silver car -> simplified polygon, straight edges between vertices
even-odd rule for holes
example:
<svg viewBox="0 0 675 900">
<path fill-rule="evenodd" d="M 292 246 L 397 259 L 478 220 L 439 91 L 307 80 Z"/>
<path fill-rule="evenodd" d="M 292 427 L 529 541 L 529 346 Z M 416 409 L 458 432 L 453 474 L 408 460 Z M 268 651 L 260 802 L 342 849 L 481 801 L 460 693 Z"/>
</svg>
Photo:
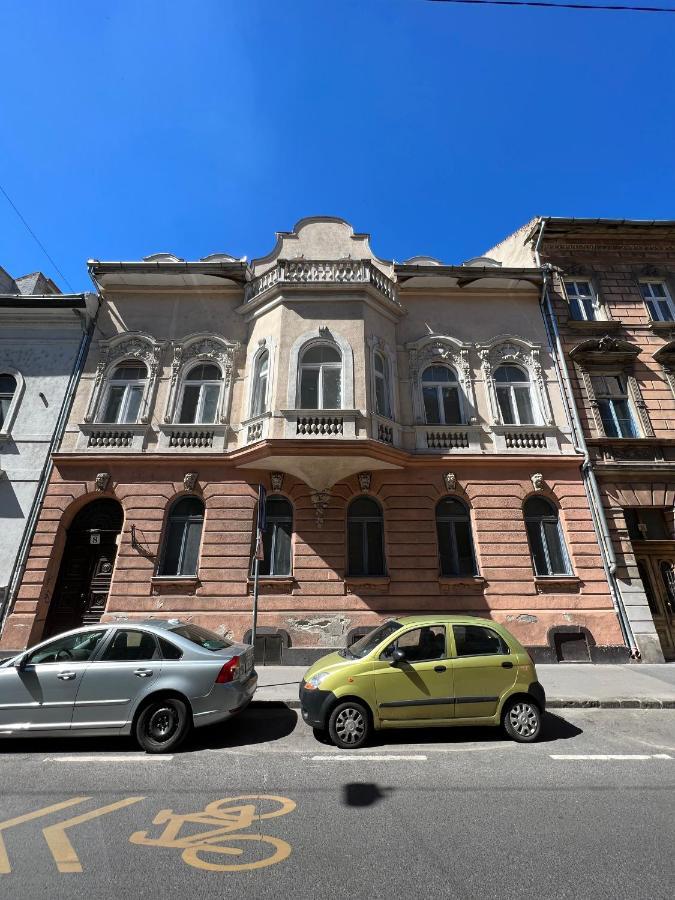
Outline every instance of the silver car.
<svg viewBox="0 0 675 900">
<path fill-rule="evenodd" d="M 251 646 L 233 643 L 202 627 L 181 620 L 152 620 L 135 623 L 95 625 L 64 633 L 0 663 L 0 736 L 134 735 L 141 747 L 151 754 L 175 749 L 191 729 L 223 721 L 246 707 L 258 686 Z"/>
</svg>

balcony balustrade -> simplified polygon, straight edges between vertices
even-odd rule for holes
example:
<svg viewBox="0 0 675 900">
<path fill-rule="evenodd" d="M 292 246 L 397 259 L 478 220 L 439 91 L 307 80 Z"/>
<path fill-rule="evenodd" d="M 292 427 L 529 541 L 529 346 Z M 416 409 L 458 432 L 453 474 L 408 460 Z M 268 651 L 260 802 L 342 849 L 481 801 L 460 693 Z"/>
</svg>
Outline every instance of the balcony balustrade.
<svg viewBox="0 0 675 900">
<path fill-rule="evenodd" d="M 400 307 L 395 283 L 369 260 L 316 260 L 279 260 L 274 267 L 249 283 L 246 288 L 246 302 L 251 302 L 275 285 L 326 284 L 369 284 L 390 301 Z"/>
</svg>

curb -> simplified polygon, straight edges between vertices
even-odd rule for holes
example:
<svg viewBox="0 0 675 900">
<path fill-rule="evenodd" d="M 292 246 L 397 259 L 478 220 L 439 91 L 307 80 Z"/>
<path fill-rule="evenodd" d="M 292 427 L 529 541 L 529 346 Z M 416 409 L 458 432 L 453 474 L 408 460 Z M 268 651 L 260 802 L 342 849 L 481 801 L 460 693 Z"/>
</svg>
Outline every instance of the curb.
<svg viewBox="0 0 675 900">
<path fill-rule="evenodd" d="M 571 698 L 552 698 L 547 700 L 546 706 L 547 710 L 552 709 L 675 709 L 675 698 L 667 698 L 663 699 L 651 698 L 634 699 L 626 698 L 593 699 Z M 266 700 L 254 699 L 250 705 L 257 707 L 284 706 L 291 709 L 300 709 L 300 700 L 292 700 L 274 699 Z"/>
</svg>

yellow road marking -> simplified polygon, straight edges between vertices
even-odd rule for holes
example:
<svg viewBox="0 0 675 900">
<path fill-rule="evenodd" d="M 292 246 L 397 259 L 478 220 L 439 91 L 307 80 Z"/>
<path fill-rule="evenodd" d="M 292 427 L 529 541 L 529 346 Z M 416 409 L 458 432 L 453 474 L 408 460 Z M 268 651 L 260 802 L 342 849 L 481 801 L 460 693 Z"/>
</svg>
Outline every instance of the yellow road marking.
<svg viewBox="0 0 675 900">
<path fill-rule="evenodd" d="M 11 867 L 6 849 L 1 832 L 13 827 L 38 818 L 46 816 L 52 813 L 79 804 L 91 798 L 88 797 L 77 797 L 72 799 L 48 806 L 40 809 L 33 812 L 24 814 L 4 822 L 0 822 L 0 874 L 7 874 L 11 872 Z"/>
<path fill-rule="evenodd" d="M 82 872 L 82 867 L 78 857 L 69 839 L 65 833 L 67 829 L 139 802 L 146 798 L 142 797 L 130 797 L 44 828 L 43 833 L 50 850 L 60 872 Z"/>
</svg>

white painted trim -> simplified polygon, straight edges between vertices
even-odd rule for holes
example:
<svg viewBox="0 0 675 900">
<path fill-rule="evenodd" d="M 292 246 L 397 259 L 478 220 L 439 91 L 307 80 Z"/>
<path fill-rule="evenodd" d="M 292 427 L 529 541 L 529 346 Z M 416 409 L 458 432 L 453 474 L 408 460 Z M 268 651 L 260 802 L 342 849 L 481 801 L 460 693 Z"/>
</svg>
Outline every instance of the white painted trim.
<svg viewBox="0 0 675 900">
<path fill-rule="evenodd" d="M 299 396 L 299 361 L 301 354 L 309 344 L 321 343 L 334 344 L 340 351 L 342 359 L 341 383 L 341 410 L 352 409 L 354 405 L 354 368 L 352 347 L 346 339 L 340 334 L 327 328 L 318 328 L 304 333 L 295 340 L 290 350 L 289 361 L 287 404 L 289 409 L 296 409 Z"/>
<path fill-rule="evenodd" d="M 0 375 L 4 374 L 13 376 L 16 381 L 16 388 L 12 397 L 5 421 L 0 429 L 0 441 L 9 440 L 12 434 L 12 429 L 25 389 L 25 381 L 23 376 L 20 371 L 9 365 L 0 365 Z"/>
</svg>

